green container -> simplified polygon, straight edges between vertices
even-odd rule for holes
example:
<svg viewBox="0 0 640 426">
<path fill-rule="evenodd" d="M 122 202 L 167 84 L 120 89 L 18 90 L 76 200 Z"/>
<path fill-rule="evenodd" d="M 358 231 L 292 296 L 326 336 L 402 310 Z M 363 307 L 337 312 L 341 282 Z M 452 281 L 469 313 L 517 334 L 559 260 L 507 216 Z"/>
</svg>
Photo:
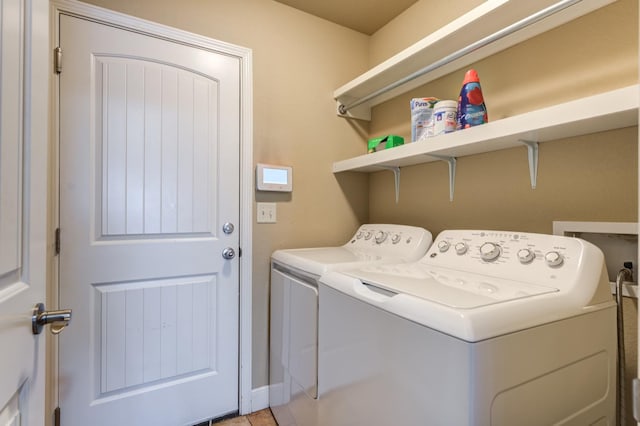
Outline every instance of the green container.
<svg viewBox="0 0 640 426">
<path fill-rule="evenodd" d="M 404 144 L 404 138 L 396 135 L 389 135 L 385 136 L 371 139 L 368 142 L 368 153 L 373 153 L 385 149 L 396 147 Z"/>
</svg>

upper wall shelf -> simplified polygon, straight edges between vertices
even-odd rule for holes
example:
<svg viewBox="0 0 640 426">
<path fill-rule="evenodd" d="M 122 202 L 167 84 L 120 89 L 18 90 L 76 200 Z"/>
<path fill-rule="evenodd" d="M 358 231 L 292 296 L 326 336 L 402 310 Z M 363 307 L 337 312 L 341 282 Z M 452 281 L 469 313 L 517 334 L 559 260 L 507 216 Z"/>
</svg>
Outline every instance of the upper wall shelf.
<svg viewBox="0 0 640 426">
<path fill-rule="evenodd" d="M 638 125 L 639 85 L 631 86 L 560 104 L 451 133 L 377 152 L 335 162 L 333 166 L 333 173 L 348 171 L 371 172 L 442 160 L 444 158 L 453 158 L 521 146 L 523 142 L 542 142 Z"/>
<path fill-rule="evenodd" d="M 338 114 L 345 117 L 370 120 L 371 116 L 370 110 L 374 106 L 503 50 L 611 3 L 616 0 L 539 0 L 533 1 L 511 0 L 489 0 L 336 90 L 333 95 L 337 102 Z M 340 111 L 340 105 L 349 106 L 371 96 L 372 98 L 355 107 L 350 108 L 343 115 Z M 548 17 L 543 12 L 547 9 L 556 11 Z"/>
</svg>

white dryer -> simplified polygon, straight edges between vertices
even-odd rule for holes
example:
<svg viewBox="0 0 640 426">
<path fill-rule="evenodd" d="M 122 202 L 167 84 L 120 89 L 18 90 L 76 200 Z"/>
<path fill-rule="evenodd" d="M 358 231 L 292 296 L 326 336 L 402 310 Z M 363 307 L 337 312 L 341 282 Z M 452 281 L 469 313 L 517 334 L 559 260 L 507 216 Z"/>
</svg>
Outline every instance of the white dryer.
<svg viewBox="0 0 640 426">
<path fill-rule="evenodd" d="M 272 256 L 270 310 L 270 373 L 269 404 L 280 426 L 315 424 L 316 412 L 315 400 L 318 396 L 318 363 L 317 359 L 318 323 L 318 296 L 317 281 L 323 273 L 333 270 L 342 270 L 376 264 L 411 262 L 420 259 L 431 245 L 432 237 L 430 232 L 422 228 L 410 226 L 386 224 L 367 224 L 360 227 L 352 238 L 344 246 L 281 250 L 275 251 Z"/>
<path fill-rule="evenodd" d="M 468 426 L 611 425 L 615 425 L 616 335 L 616 309 L 610 291 L 603 254 L 596 246 L 576 238 L 514 232 L 450 230 L 441 232 L 424 258 L 417 262 L 400 265 L 372 265 L 343 273 L 329 272 L 321 278 L 319 286 L 319 391 L 323 396 L 317 407 L 318 425 Z"/>
</svg>

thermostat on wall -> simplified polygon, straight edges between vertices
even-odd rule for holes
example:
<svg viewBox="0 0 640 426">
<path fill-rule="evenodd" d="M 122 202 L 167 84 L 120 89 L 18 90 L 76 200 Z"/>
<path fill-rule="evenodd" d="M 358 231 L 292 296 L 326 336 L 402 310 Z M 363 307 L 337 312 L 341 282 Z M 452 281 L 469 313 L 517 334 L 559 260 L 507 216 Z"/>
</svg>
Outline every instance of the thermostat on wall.
<svg viewBox="0 0 640 426">
<path fill-rule="evenodd" d="M 256 171 L 256 175 L 257 189 L 261 191 L 267 191 L 292 192 L 292 167 L 287 166 L 283 166 L 263 164 L 257 164 Z"/>
</svg>

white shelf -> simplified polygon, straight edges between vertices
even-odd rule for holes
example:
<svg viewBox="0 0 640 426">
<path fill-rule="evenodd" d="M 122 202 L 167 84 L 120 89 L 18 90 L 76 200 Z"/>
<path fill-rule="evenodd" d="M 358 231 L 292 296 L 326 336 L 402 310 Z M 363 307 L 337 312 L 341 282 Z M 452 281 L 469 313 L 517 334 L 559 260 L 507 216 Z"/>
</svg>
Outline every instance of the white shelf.
<svg viewBox="0 0 640 426">
<path fill-rule="evenodd" d="M 448 57 L 454 53 L 465 49 L 484 39 L 496 34 L 550 6 L 557 4 L 559 0 L 539 0 L 533 1 L 511 0 L 489 0 L 484 3 L 341 87 L 333 93 L 338 107 L 342 104 L 348 104 L 378 91 Z M 556 13 L 524 28 L 481 47 L 397 87 L 379 95 L 367 102 L 340 115 L 347 117 L 369 120 L 371 107 L 496 53 L 611 3 L 616 0 L 576 0 L 567 7 Z"/>
<path fill-rule="evenodd" d="M 522 146 L 522 141 L 543 142 L 637 125 L 638 121 L 639 89 L 637 85 L 631 86 L 576 100 L 488 123 L 482 125 L 381 151 L 335 162 L 333 166 L 333 173 L 348 171 L 367 172 L 379 171 L 387 168 L 396 168 L 442 160 L 442 158 L 454 158 Z"/>
</svg>

